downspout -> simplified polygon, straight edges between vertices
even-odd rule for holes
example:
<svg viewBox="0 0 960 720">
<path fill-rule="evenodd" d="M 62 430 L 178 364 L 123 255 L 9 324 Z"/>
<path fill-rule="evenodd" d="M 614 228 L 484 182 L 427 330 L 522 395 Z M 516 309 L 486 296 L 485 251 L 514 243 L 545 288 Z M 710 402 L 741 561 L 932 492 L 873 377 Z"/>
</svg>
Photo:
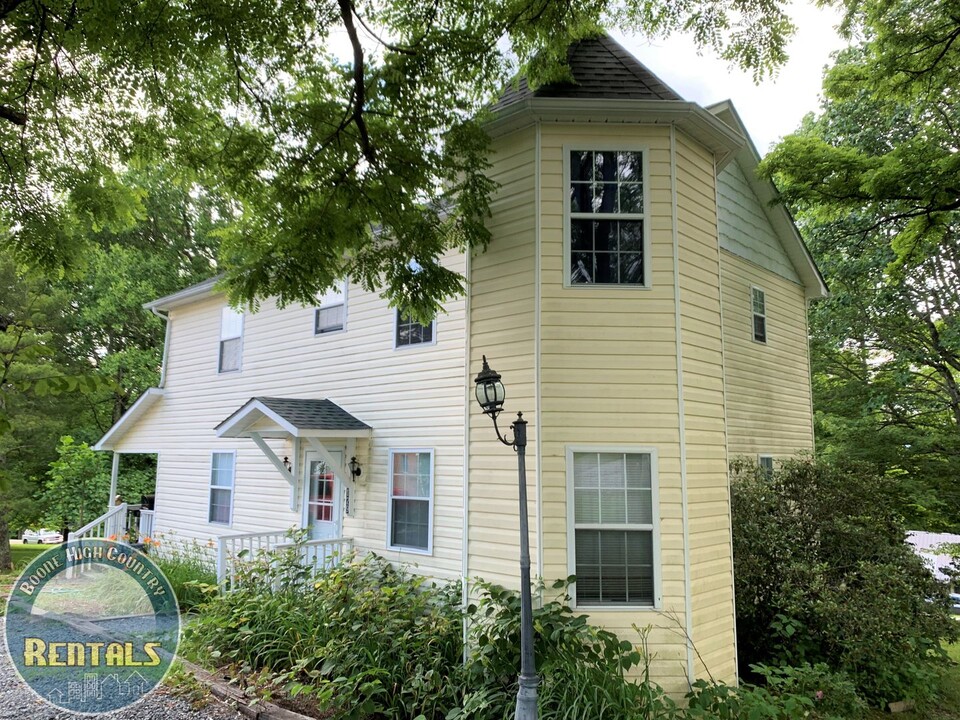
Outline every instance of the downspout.
<svg viewBox="0 0 960 720">
<path fill-rule="evenodd" d="M 473 398 L 473 381 L 470 364 L 471 354 L 471 293 L 472 251 L 469 247 L 465 251 L 465 264 L 466 290 L 464 306 L 464 334 L 465 338 L 464 349 L 464 364 L 465 376 L 464 383 L 466 394 L 464 405 L 464 441 L 462 500 L 461 579 L 462 590 L 463 618 L 462 636 L 463 642 L 463 655 L 462 660 L 465 666 L 469 659 L 469 626 L 466 610 L 469 605 L 470 597 L 469 574 L 469 478 L 471 453 L 470 438 L 470 415 Z"/>
</svg>

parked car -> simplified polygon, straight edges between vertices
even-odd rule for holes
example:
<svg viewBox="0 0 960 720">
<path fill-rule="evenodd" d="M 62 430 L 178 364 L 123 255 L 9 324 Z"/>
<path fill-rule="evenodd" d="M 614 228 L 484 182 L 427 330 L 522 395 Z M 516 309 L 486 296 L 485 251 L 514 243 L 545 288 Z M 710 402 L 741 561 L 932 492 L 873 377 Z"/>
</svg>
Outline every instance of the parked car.
<svg viewBox="0 0 960 720">
<path fill-rule="evenodd" d="M 960 614 L 960 593 L 950 593 L 949 597 L 951 602 L 952 608 L 952 612 L 955 614 Z"/>
<path fill-rule="evenodd" d="M 28 530 L 24 531 L 22 539 L 24 544 L 36 543 L 37 544 L 55 544 L 63 542 L 63 538 L 61 533 L 53 530 L 43 529 L 37 530 Z"/>
</svg>

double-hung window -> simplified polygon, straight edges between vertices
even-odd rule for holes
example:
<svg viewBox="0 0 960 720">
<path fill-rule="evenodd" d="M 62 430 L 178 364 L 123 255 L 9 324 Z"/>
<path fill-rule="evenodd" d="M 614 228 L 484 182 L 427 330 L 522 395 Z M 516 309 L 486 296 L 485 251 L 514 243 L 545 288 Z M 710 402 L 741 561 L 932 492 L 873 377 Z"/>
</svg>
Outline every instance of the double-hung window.
<svg viewBox="0 0 960 720">
<path fill-rule="evenodd" d="M 762 289 L 752 286 L 751 291 L 752 319 L 753 338 L 756 342 L 767 343 L 766 311 L 765 302 L 765 293 Z"/>
<path fill-rule="evenodd" d="M 572 539 L 571 565 L 576 576 L 575 593 L 577 606 L 654 606 L 658 604 L 657 581 L 658 539 L 656 535 L 656 501 L 655 456 L 653 451 L 571 451 L 568 455 L 572 501 Z"/>
<path fill-rule="evenodd" d="M 222 373 L 240 370 L 241 364 L 243 325 L 243 314 L 230 307 L 222 308 L 218 368 L 218 372 Z"/>
<path fill-rule="evenodd" d="M 209 492 L 209 505 L 208 520 L 212 523 L 230 525 L 232 521 L 232 511 L 235 474 L 235 452 L 212 452 L 211 473 Z"/>
<path fill-rule="evenodd" d="M 423 325 L 416 321 L 404 315 L 398 311 L 396 314 L 396 321 L 395 344 L 397 348 L 402 347 L 426 344 L 433 344 L 435 336 L 435 321 L 431 321 L 428 325 Z"/>
<path fill-rule="evenodd" d="M 433 452 L 429 450 L 391 450 L 390 455 L 389 499 L 388 516 L 389 548 L 411 550 L 428 553 L 432 551 Z"/>
<path fill-rule="evenodd" d="M 775 471 L 774 460 L 773 456 L 769 455 L 762 455 L 758 455 L 758 463 L 761 474 L 761 476 L 767 479 L 772 479 Z"/>
<path fill-rule="evenodd" d="M 346 303 L 345 286 L 344 282 L 338 282 L 335 287 L 318 297 L 318 306 L 315 313 L 315 334 L 322 334 L 345 330 L 346 314 Z"/>
<path fill-rule="evenodd" d="M 610 285 L 649 286 L 644 204 L 644 152 L 617 150 L 609 151 L 573 149 L 568 151 L 569 193 L 568 207 L 569 235 L 565 242 L 567 279 L 570 285 Z"/>
</svg>

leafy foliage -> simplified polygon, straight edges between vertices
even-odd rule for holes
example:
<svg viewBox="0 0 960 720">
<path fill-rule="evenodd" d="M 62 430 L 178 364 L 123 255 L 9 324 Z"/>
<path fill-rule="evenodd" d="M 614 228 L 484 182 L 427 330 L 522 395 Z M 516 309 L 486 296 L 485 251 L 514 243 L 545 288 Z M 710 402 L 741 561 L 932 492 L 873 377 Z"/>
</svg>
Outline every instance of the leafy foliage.
<svg viewBox="0 0 960 720">
<path fill-rule="evenodd" d="M 733 530 L 739 655 L 741 667 L 756 664 L 783 666 L 824 663 L 833 671 L 846 674 L 870 703 L 926 696 L 932 690 L 938 666 L 944 660 L 940 640 L 957 638 L 958 629 L 949 614 L 946 592 L 904 542 L 905 534 L 897 508 L 898 496 L 894 482 L 859 468 L 795 461 L 768 478 L 747 467 L 733 477 Z"/>
<path fill-rule="evenodd" d="M 277 0 L 236 3 L 223 0 L 84 2 L 11 0 L 0 7 L 0 240 L 19 260 L 48 271 L 75 273 L 84 265 L 92 233 L 124 233 L 147 216 L 142 189 L 128 182 L 123 171 L 160 165 L 178 168 L 177 180 L 186 189 L 203 189 L 227 200 L 221 260 L 232 299 L 253 305 L 270 295 L 284 303 L 308 300 L 346 275 L 424 320 L 436 313 L 443 298 L 462 290 L 462 278 L 440 265 L 442 253 L 452 248 L 482 248 L 489 239 L 484 225 L 491 185 L 484 175 L 486 147 L 482 110 L 520 69 L 536 84 L 565 77 L 565 50 L 570 41 L 595 32 L 602 25 L 661 33 L 690 28 L 701 44 L 724 49 L 726 55 L 763 75 L 780 63 L 792 28 L 779 3 L 744 0 L 655 0 L 550 2 L 546 0 L 445 0 L 432 3 Z M 411 272 L 411 258 L 423 269 Z"/>
</svg>

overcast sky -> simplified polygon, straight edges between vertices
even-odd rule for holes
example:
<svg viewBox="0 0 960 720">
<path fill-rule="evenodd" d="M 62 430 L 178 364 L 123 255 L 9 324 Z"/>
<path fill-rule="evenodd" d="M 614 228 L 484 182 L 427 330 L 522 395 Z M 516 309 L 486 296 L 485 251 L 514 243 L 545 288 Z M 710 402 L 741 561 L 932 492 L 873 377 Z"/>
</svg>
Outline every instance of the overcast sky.
<svg viewBox="0 0 960 720">
<path fill-rule="evenodd" d="M 831 9 L 820 9 L 808 2 L 794 2 L 789 13 L 798 29 L 788 49 L 789 61 L 780 71 L 776 78 L 756 85 L 748 72 L 733 68 L 708 51 L 698 57 L 695 44 L 687 37 L 675 35 L 665 40 L 655 41 L 613 33 L 619 42 L 665 82 L 686 99 L 705 105 L 728 99 L 732 100 L 761 155 L 765 155 L 771 144 L 796 129 L 805 113 L 818 110 L 823 67 L 830 62 L 829 53 L 846 46 L 834 31 L 840 16 Z"/>
</svg>

